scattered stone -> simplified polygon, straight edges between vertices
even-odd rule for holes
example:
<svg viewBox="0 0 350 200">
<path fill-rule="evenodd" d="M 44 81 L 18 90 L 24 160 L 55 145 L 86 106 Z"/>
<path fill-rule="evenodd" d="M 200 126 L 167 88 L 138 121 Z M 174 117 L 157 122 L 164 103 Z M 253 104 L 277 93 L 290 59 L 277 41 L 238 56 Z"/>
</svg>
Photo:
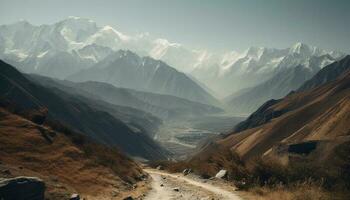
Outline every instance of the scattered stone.
<svg viewBox="0 0 350 200">
<path fill-rule="evenodd" d="M 179 192 L 179 188 L 175 187 L 177 188 L 173 188 L 173 191 Z"/>
<path fill-rule="evenodd" d="M 161 165 L 159 165 L 159 167 L 158 165 L 156 169 L 159 170 L 163 170 L 165 168 Z"/>
<path fill-rule="evenodd" d="M 122 200 L 134 200 L 134 198 L 130 196 L 127 197 Z"/>
<path fill-rule="evenodd" d="M 165 185 L 161 184 L 160 183 L 160 187 L 163 187 Z"/>
<path fill-rule="evenodd" d="M 113 197 L 114 197 L 118 196 L 119 192 L 117 191 L 112 191 L 111 193 Z"/>
<path fill-rule="evenodd" d="M 216 175 L 215 177 L 218 178 L 222 179 L 227 178 L 227 170 L 220 170 Z"/>
<path fill-rule="evenodd" d="M 17 177 L 13 178 L 0 180 L 0 191 L 1 197 L 0 199 L 22 199 L 39 200 L 43 200 L 45 199 L 44 195 L 45 191 L 45 184 L 41 179 L 34 177 Z"/>
<path fill-rule="evenodd" d="M 214 177 L 210 177 L 209 180 L 214 180 L 216 178 Z"/>
<path fill-rule="evenodd" d="M 11 175 L 11 171 L 8 169 L 4 169 L 6 170 L 2 170 L 2 174 L 7 175 Z"/>
<path fill-rule="evenodd" d="M 147 175 L 143 174 L 142 173 L 139 177 L 139 179 L 143 181 L 147 180 Z"/>
<path fill-rule="evenodd" d="M 184 169 L 183 172 L 182 172 L 184 176 L 188 175 L 188 174 L 192 173 L 192 169 Z"/>
<path fill-rule="evenodd" d="M 70 200 L 80 200 L 80 198 L 79 194 L 75 194 L 77 193 L 71 195 Z"/>
</svg>

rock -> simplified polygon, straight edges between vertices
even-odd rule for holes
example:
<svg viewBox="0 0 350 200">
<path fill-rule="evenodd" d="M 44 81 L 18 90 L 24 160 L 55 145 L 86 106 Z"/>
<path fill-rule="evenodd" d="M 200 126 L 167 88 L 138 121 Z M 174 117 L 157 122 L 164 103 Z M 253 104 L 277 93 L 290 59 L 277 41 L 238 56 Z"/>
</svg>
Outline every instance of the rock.
<svg viewBox="0 0 350 200">
<path fill-rule="evenodd" d="M 2 170 L 2 173 L 5 175 L 11 175 L 11 171 L 8 169 L 4 169 L 6 170 Z"/>
<path fill-rule="evenodd" d="M 220 170 L 216 175 L 215 177 L 218 178 L 222 179 L 227 178 L 227 170 Z"/>
<path fill-rule="evenodd" d="M 142 173 L 139 177 L 139 179 L 143 181 L 147 180 L 147 175 L 143 174 Z"/>
<path fill-rule="evenodd" d="M 163 166 L 159 165 L 159 167 L 158 165 L 156 169 L 159 170 L 163 170 L 165 168 Z"/>
<path fill-rule="evenodd" d="M 72 194 L 70 198 L 70 200 L 80 200 L 80 198 L 79 194 Z"/>
<path fill-rule="evenodd" d="M 161 184 L 160 183 L 160 187 L 163 187 L 165 185 Z"/>
<path fill-rule="evenodd" d="M 173 188 L 173 191 L 179 192 L 179 188 L 175 187 L 177 188 Z"/>
<path fill-rule="evenodd" d="M 0 181 L 0 199 L 12 199 L 22 199 L 39 200 L 43 200 L 45 199 L 44 195 L 45 191 L 45 184 L 41 179 L 34 177 L 15 177 L 17 178 L 4 179 Z"/>
<path fill-rule="evenodd" d="M 130 196 L 127 197 L 122 200 L 134 200 L 134 198 Z"/>
<path fill-rule="evenodd" d="M 119 192 L 117 191 L 112 191 L 111 193 L 113 197 L 114 197 L 118 196 Z"/>
<path fill-rule="evenodd" d="M 192 173 L 192 169 L 184 169 L 183 172 L 182 172 L 184 176 L 188 175 L 188 174 Z"/>
</svg>

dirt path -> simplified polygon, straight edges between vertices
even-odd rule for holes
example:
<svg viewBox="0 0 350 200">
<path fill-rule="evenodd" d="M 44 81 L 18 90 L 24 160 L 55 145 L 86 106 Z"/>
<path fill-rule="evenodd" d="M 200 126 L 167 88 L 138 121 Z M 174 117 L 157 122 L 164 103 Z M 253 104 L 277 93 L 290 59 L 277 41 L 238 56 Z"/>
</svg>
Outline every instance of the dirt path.
<svg viewBox="0 0 350 200">
<path fill-rule="evenodd" d="M 161 171 L 150 169 L 146 169 L 145 171 L 150 174 L 153 180 L 152 183 L 152 190 L 146 195 L 145 200 L 197 200 L 213 200 L 211 199 L 220 200 L 244 200 L 233 192 L 233 187 L 231 192 L 220 187 L 189 178 L 179 174 L 172 174 Z"/>
</svg>

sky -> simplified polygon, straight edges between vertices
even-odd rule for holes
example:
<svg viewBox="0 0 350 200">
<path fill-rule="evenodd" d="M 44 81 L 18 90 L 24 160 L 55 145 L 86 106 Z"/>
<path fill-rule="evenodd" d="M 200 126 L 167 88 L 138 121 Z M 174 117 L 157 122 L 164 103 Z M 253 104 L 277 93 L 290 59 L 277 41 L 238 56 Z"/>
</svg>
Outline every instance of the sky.
<svg viewBox="0 0 350 200">
<path fill-rule="evenodd" d="M 100 25 L 110 25 L 119 31 L 129 35 L 147 32 L 154 38 L 165 38 L 172 42 L 181 43 L 191 47 L 221 52 L 229 50 L 243 51 L 251 46 L 259 46 L 281 48 L 285 48 L 297 42 L 301 42 L 319 47 L 328 50 L 337 50 L 350 53 L 350 13 L 348 9 L 350 5 L 350 0 L 0 0 L 0 24 L 9 24 L 23 19 L 37 25 L 54 23 L 70 16 L 77 16 L 92 19 Z"/>
</svg>

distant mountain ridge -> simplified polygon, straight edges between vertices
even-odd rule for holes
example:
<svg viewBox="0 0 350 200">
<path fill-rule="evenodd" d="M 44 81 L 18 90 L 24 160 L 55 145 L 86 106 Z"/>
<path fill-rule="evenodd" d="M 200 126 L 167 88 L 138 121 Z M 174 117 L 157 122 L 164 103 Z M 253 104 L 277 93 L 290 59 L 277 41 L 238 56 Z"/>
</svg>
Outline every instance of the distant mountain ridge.
<svg viewBox="0 0 350 200">
<path fill-rule="evenodd" d="M 127 35 L 110 26 L 100 26 L 90 19 L 78 17 L 69 17 L 54 24 L 35 26 L 24 20 L 13 24 L 0 26 L 0 58 L 16 66 L 21 70 L 28 73 L 37 73 L 42 75 L 64 79 L 80 70 L 89 68 L 104 59 L 115 51 L 122 49 L 128 49 L 141 56 L 149 56 L 154 59 L 161 60 L 180 71 L 190 74 L 221 97 L 226 96 L 244 88 L 253 87 L 270 79 L 275 75 L 288 68 L 301 65 L 307 68 L 310 58 L 328 55 L 334 59 L 340 59 L 344 54 L 336 51 L 327 51 L 301 43 L 296 43 L 289 48 L 281 49 L 258 47 L 252 47 L 241 53 L 233 51 L 222 53 L 215 53 L 200 49 L 191 49 L 182 44 L 170 42 L 165 39 L 151 39 L 150 34 Z M 330 63 L 321 63 L 320 66 L 324 66 Z"/>
<path fill-rule="evenodd" d="M 210 105 L 217 105 L 220 103 L 201 87 L 191 79 L 181 72 L 179 72 L 162 61 L 156 60 L 149 57 L 141 57 L 130 51 L 119 50 L 115 53 L 106 57 L 105 59 L 93 66 L 87 69 L 82 70 L 68 77 L 67 79 L 73 81 L 78 82 L 93 81 L 109 83 L 117 87 L 128 88 L 155 93 L 171 95 L 190 100 Z"/>
<path fill-rule="evenodd" d="M 268 80 L 253 87 L 244 89 L 244 92 L 239 92 L 228 97 L 225 100 L 229 107 L 229 109 L 236 113 L 241 113 L 248 114 L 252 112 L 258 108 L 261 104 L 270 99 L 278 99 L 283 97 L 292 91 L 296 90 L 326 65 L 336 61 L 337 60 L 333 58 L 327 54 L 318 57 L 316 56 L 312 56 L 308 59 L 307 63 L 300 64 L 296 66 L 291 66 L 284 69 L 280 69 L 279 72 L 274 75 Z"/>
<path fill-rule="evenodd" d="M 350 71 L 348 57 L 347 57 L 327 67 L 327 74 L 333 74 L 332 78 L 322 84 L 306 90 L 294 92 L 279 100 L 271 100 L 266 102 L 249 117 L 244 121 L 238 124 L 233 132 L 211 143 L 204 147 L 203 151 L 194 157 L 195 160 L 199 159 L 204 164 L 210 163 L 202 157 L 207 159 L 218 154 L 224 150 L 224 152 L 236 152 L 243 160 L 247 160 L 259 157 L 267 158 L 272 157 L 280 161 L 285 164 L 289 162 L 304 162 L 306 158 L 310 159 L 316 163 L 329 159 L 326 157 L 334 155 L 334 151 L 339 145 L 347 144 L 350 140 L 350 124 L 348 123 L 350 119 Z M 319 80 L 315 77 L 323 77 L 325 72 L 320 70 L 311 80 Z M 345 69 L 342 73 L 337 73 L 337 67 Z M 215 165 L 219 163 L 211 163 L 207 165 Z"/>
<path fill-rule="evenodd" d="M 191 101 L 173 96 L 144 92 L 123 88 L 118 88 L 110 84 L 106 83 L 90 81 L 78 83 L 43 77 L 36 75 L 30 75 L 30 77 L 47 86 L 48 87 L 57 87 L 65 91 L 91 98 L 96 98 L 115 105 L 126 106 L 147 112 L 164 120 L 167 120 L 182 117 L 190 117 L 221 112 L 219 108 Z M 146 115 L 141 113 L 140 113 L 140 115 Z"/>
<path fill-rule="evenodd" d="M 301 66 L 315 73 L 321 68 L 343 57 L 345 54 L 331 51 L 327 51 L 301 43 L 295 43 L 291 48 L 280 49 L 260 47 L 252 47 L 243 53 L 239 54 L 234 54 L 234 59 L 229 57 L 223 57 L 214 62 L 206 62 L 204 61 L 193 70 L 191 74 L 222 96 L 228 96 L 242 89 L 254 87 L 267 81 L 283 71 L 299 66 Z M 314 68 L 317 62 L 318 68 Z"/>
<path fill-rule="evenodd" d="M 334 80 L 350 68 L 350 55 L 348 55 L 342 59 L 327 66 L 322 69 L 311 79 L 305 82 L 298 90 L 298 91 L 302 91 L 306 90 L 311 89 L 313 88 Z"/>
<path fill-rule="evenodd" d="M 40 110 L 45 118 L 56 120 L 70 127 L 75 130 L 84 134 L 95 141 L 112 146 L 117 146 L 130 155 L 147 159 L 153 159 L 164 158 L 162 147 L 159 146 L 141 130 L 133 130 L 123 122 L 114 116 L 112 111 L 107 112 L 101 108 L 101 105 L 94 101 L 95 105 L 90 101 L 83 100 L 78 96 L 72 95 L 58 89 L 48 89 L 27 79 L 18 71 L 12 66 L 0 60 L 0 98 L 16 106 L 21 112 L 25 112 L 33 110 Z M 113 107 L 107 108 L 112 109 Z"/>
</svg>

